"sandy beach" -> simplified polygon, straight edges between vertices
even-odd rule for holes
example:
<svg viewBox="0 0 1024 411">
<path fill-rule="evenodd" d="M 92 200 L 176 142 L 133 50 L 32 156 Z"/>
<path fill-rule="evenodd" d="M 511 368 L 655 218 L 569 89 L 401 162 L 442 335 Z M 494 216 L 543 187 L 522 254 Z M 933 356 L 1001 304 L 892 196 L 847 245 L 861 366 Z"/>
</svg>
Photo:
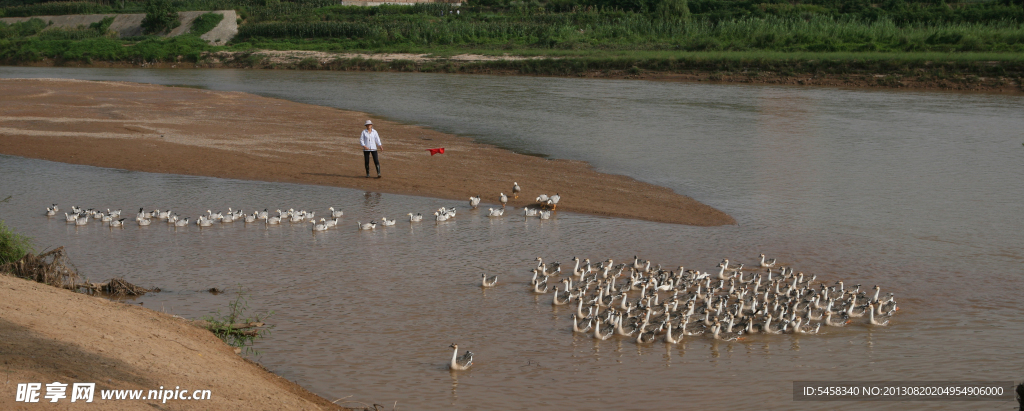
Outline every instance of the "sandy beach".
<svg viewBox="0 0 1024 411">
<path fill-rule="evenodd" d="M 524 155 L 425 128 L 388 121 L 368 114 L 256 96 L 251 94 L 131 83 L 40 79 L 0 79 L 0 153 L 62 162 L 140 171 L 356 188 L 370 191 L 435 197 L 466 202 L 470 196 L 481 195 L 485 203 L 497 204 L 500 191 L 510 195 L 513 180 L 524 189 L 518 199 L 510 199 L 509 206 L 522 207 L 533 203 L 538 194 L 561 194 L 558 210 L 605 216 L 700 226 L 735 225 L 735 220 L 727 214 L 667 188 L 645 183 L 627 177 L 596 172 L 585 162 L 547 159 Z M 358 134 L 365 119 L 373 119 L 384 141 L 381 156 L 383 179 L 365 178 Z M 427 149 L 445 147 L 445 154 L 431 156 Z"/>
</svg>

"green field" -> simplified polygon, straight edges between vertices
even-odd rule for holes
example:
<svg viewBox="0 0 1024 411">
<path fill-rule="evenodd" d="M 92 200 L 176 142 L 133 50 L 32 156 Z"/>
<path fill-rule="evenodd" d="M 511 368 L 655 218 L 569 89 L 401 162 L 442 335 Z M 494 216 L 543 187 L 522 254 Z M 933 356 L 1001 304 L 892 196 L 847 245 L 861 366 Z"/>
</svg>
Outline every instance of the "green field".
<svg viewBox="0 0 1024 411">
<path fill-rule="evenodd" d="M 880 69 L 905 71 L 938 65 L 975 74 L 1018 73 L 1024 53 L 1024 0 L 1003 0 L 954 3 L 889 0 L 882 2 L 823 0 L 800 1 L 664 0 L 529 0 L 471 0 L 458 8 L 445 4 L 368 7 L 340 6 L 329 0 L 284 1 L 164 0 L 172 10 L 237 10 L 240 17 L 239 35 L 227 46 L 213 48 L 192 35 L 168 40 L 154 35 L 120 40 L 98 27 L 57 31 L 33 22 L 0 27 L 0 60 L 14 64 L 49 58 L 65 61 L 168 61 L 182 59 L 199 62 L 208 51 L 294 50 L 427 53 L 439 56 L 467 53 L 553 57 L 537 61 L 485 63 L 495 68 L 556 74 L 591 70 L 632 69 L 675 71 L 705 67 L 753 67 L 766 70 L 777 66 L 802 72 Z M 143 13 L 147 2 L 39 2 L 32 0 L 0 0 L 4 16 L 89 13 Z M 393 69 L 394 63 L 377 66 Z"/>
</svg>

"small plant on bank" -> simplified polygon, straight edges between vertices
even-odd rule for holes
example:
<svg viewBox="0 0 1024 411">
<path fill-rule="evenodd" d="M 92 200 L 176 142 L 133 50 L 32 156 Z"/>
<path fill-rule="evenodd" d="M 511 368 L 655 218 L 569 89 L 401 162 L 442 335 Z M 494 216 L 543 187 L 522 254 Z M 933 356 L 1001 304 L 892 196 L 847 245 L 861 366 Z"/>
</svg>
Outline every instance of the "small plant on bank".
<svg viewBox="0 0 1024 411">
<path fill-rule="evenodd" d="M 19 260 L 27 254 L 32 251 L 31 238 L 15 232 L 6 225 L 3 220 L 0 220 L 0 265 Z M 9 201 L 11 197 L 10 196 L 0 201 L 0 203 L 5 203 Z"/>
<path fill-rule="evenodd" d="M 222 14 L 216 13 L 206 13 L 195 18 L 191 25 L 190 32 L 192 34 L 200 36 L 207 33 L 220 24 L 224 17 Z"/>
<path fill-rule="evenodd" d="M 261 325 L 265 320 L 273 315 L 273 311 L 262 313 L 251 313 L 248 306 L 249 296 L 240 285 L 237 297 L 229 304 L 228 313 L 222 315 L 219 309 L 215 315 L 209 315 L 201 318 L 207 323 L 206 327 L 218 337 L 231 346 L 243 349 L 246 354 L 258 355 L 259 351 L 255 350 L 252 346 L 255 341 L 268 335 L 273 326 L 260 329 L 254 328 Z"/>
</svg>

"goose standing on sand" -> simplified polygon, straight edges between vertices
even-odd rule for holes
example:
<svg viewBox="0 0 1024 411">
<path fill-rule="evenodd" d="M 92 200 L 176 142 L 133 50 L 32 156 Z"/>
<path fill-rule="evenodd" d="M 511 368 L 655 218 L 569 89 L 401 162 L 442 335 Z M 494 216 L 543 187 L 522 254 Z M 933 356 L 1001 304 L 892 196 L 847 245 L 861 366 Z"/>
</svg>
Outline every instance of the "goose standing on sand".
<svg viewBox="0 0 1024 411">
<path fill-rule="evenodd" d="M 489 208 L 488 216 L 491 217 L 499 217 L 503 216 L 504 209 L 498 209 L 496 210 L 492 208 Z"/>
<path fill-rule="evenodd" d="M 557 205 L 560 200 L 560 194 L 555 193 L 557 194 L 551 196 L 548 200 L 546 205 L 550 206 L 552 210 L 556 209 Z"/>
<path fill-rule="evenodd" d="M 357 222 L 358 229 L 361 230 L 374 230 L 377 224 L 375 221 L 371 221 L 371 222 L 363 224 L 364 223 Z"/>
<path fill-rule="evenodd" d="M 421 222 L 423 218 L 422 214 L 421 213 L 417 213 L 416 215 L 411 214 L 413 213 L 408 213 L 410 222 Z"/>
<path fill-rule="evenodd" d="M 502 205 L 502 208 L 505 208 L 507 201 L 508 203 L 508 198 L 504 193 L 500 193 L 500 195 L 499 200 Z"/>
<path fill-rule="evenodd" d="M 522 191 L 520 187 L 516 181 L 515 183 L 514 181 L 512 190 L 513 198 L 517 199 L 520 192 Z"/>
<path fill-rule="evenodd" d="M 471 367 L 473 360 L 473 353 L 467 350 L 465 354 L 461 357 L 458 357 L 458 345 L 454 343 L 449 346 L 454 350 L 449 366 L 450 370 L 458 371 L 467 370 Z"/>
<path fill-rule="evenodd" d="M 482 277 L 481 284 L 482 287 L 487 288 L 493 287 L 496 285 L 498 277 L 496 275 L 490 278 L 487 277 L 487 275 L 482 273 L 481 276 Z"/>
<path fill-rule="evenodd" d="M 477 196 L 469 198 L 469 204 L 472 209 L 478 208 L 479 205 L 481 201 L 481 198 L 478 194 Z"/>
<path fill-rule="evenodd" d="M 538 196 L 535 201 L 540 204 L 542 205 L 546 203 L 549 199 L 549 198 L 546 194 L 542 194 Z"/>
</svg>

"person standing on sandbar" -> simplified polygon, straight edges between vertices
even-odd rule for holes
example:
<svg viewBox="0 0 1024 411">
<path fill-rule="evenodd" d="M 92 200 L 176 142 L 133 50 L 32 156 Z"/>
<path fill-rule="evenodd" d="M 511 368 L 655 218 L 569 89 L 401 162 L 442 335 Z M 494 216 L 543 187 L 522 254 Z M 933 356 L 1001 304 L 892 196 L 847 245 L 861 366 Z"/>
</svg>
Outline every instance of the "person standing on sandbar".
<svg viewBox="0 0 1024 411">
<path fill-rule="evenodd" d="M 360 138 L 360 142 L 363 148 L 364 162 L 366 173 L 366 178 L 370 177 L 369 159 L 372 154 L 377 174 L 377 178 L 381 178 L 380 166 L 378 156 L 378 152 L 382 147 L 382 145 L 377 131 L 373 129 L 373 124 L 371 120 L 367 120 L 365 124 L 366 130 L 362 131 Z"/>
</svg>

